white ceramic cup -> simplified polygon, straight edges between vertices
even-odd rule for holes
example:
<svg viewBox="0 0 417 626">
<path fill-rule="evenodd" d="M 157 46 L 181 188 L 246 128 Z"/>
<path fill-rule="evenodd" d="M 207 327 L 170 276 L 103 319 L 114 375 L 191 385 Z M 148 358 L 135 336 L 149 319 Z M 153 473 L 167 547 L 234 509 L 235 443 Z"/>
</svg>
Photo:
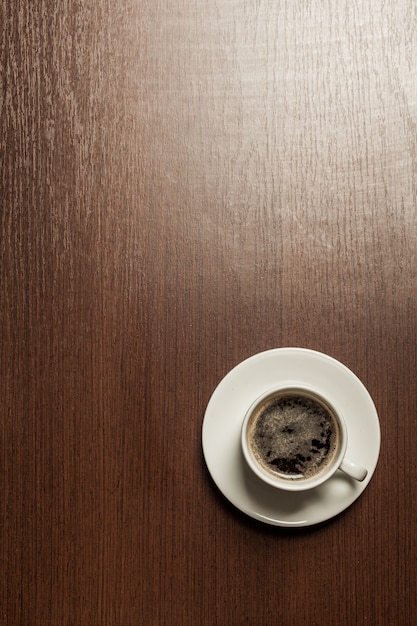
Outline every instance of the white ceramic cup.
<svg viewBox="0 0 417 626">
<path fill-rule="evenodd" d="M 341 470 L 357 481 L 363 481 L 367 474 L 367 469 L 346 458 L 345 454 L 347 449 L 348 437 L 347 427 L 340 409 L 336 409 L 333 403 L 318 389 L 312 386 L 298 383 L 287 382 L 265 392 L 254 401 L 247 411 L 243 421 L 241 433 L 241 446 L 244 457 L 250 469 L 263 481 L 274 487 L 289 491 L 301 491 L 314 488 L 331 478 L 337 470 Z M 338 433 L 336 437 L 336 446 L 326 463 L 311 476 L 302 476 L 295 477 L 276 472 L 271 469 L 266 469 L 256 457 L 250 442 L 250 436 L 254 421 L 262 405 L 268 405 L 268 401 L 275 397 L 287 394 L 297 395 L 309 398 L 323 406 L 333 417 Z"/>
</svg>

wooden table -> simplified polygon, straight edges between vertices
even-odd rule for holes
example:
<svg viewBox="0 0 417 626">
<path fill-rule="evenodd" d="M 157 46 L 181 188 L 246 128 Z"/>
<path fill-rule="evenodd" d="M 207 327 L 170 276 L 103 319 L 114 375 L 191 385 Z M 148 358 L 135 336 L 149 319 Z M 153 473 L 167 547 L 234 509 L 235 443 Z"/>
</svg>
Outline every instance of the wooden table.
<svg viewBox="0 0 417 626">
<path fill-rule="evenodd" d="M 319 0 L 93 0 L 84 2 L 1 0 L 1 167 L 0 260 L 1 364 L 0 435 L 1 569 L 0 624 L 11 626 L 295 625 L 400 626 L 417 623 L 416 283 L 417 277 L 417 9 L 414 0 L 365 1 Z M 220 493 L 208 474 L 201 450 L 201 429 L 206 405 L 218 382 L 240 361 L 260 351 L 283 346 L 300 346 L 328 353 L 352 369 L 368 388 L 379 413 L 382 446 L 377 470 L 364 494 L 340 516 L 318 526 L 290 530 L 262 524 L 239 512 Z"/>
</svg>

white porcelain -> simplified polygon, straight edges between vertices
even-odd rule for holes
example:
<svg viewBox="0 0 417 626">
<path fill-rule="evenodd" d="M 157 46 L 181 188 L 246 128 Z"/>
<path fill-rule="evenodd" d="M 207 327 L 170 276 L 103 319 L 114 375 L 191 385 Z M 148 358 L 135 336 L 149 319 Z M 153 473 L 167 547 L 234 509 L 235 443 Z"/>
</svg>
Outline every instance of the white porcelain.
<svg viewBox="0 0 417 626">
<path fill-rule="evenodd" d="M 241 432 L 241 443 L 243 455 L 248 466 L 257 476 L 261 480 L 274 487 L 288 491 L 304 491 L 308 489 L 313 489 L 331 478 L 336 471 L 340 469 L 356 480 L 362 481 L 366 478 L 367 470 L 362 466 L 347 458 L 346 453 L 348 438 L 348 430 L 343 415 L 341 407 L 337 408 L 327 397 L 321 387 L 303 384 L 296 381 L 284 381 L 263 393 L 251 404 L 244 417 Z M 301 393 L 320 400 L 330 411 L 337 421 L 339 433 L 337 450 L 331 463 L 326 466 L 324 470 L 312 477 L 301 480 L 290 480 L 268 472 L 258 463 L 251 452 L 248 444 L 247 429 L 254 410 L 268 398 L 283 391 Z"/>
<path fill-rule="evenodd" d="M 207 406 L 203 422 L 202 437 L 203 452 L 208 469 L 216 485 L 227 499 L 240 510 L 254 519 L 277 526 L 294 527 L 307 526 L 325 521 L 342 512 L 362 494 L 372 477 L 378 461 L 380 446 L 380 429 L 378 417 L 374 404 L 366 388 L 353 372 L 340 362 L 325 354 L 302 348 L 279 348 L 254 355 L 239 364 L 229 372 L 216 388 Z M 278 489 L 262 481 L 249 468 L 243 457 L 241 446 L 242 423 L 249 406 L 264 392 L 289 380 L 320 389 L 337 410 L 343 413 L 348 432 L 346 456 L 367 469 L 368 473 L 361 483 L 339 470 L 321 485 L 307 491 L 291 492 Z"/>
</svg>

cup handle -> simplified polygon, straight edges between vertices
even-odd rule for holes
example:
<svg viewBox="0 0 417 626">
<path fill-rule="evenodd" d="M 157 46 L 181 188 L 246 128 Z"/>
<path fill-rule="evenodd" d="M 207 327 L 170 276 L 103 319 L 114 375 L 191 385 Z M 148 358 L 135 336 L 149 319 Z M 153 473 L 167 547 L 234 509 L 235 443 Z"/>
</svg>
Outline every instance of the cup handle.
<svg viewBox="0 0 417 626">
<path fill-rule="evenodd" d="M 360 482 L 364 480 L 367 476 L 368 470 L 362 466 L 353 462 L 346 458 L 343 459 L 340 469 L 351 477 Z"/>
</svg>

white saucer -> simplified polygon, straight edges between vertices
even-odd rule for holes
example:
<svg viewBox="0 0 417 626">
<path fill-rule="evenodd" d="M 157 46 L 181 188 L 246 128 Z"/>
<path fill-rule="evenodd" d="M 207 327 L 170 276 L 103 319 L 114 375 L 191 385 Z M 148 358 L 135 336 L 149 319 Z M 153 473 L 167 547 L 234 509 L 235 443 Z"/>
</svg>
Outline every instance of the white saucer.
<svg viewBox="0 0 417 626">
<path fill-rule="evenodd" d="M 322 353 L 302 348 L 279 348 L 259 353 L 242 362 L 229 372 L 216 388 L 207 406 L 203 422 L 202 437 L 203 452 L 208 469 L 216 485 L 227 499 L 240 510 L 251 517 L 272 525 L 290 527 L 303 527 L 323 522 L 342 512 L 358 498 L 368 485 L 377 464 L 380 447 L 380 428 L 378 416 L 373 402 L 366 388 L 353 372 L 340 362 Z M 248 406 L 262 393 L 276 384 L 289 380 L 312 385 L 319 385 L 330 401 L 343 412 L 348 429 L 348 439 L 347 457 L 369 469 L 367 476 L 361 483 L 349 478 L 339 470 L 325 483 L 317 488 L 302 492 L 286 492 L 264 484 L 247 467 L 241 451 L 240 440 L 242 421 Z"/>
</svg>

